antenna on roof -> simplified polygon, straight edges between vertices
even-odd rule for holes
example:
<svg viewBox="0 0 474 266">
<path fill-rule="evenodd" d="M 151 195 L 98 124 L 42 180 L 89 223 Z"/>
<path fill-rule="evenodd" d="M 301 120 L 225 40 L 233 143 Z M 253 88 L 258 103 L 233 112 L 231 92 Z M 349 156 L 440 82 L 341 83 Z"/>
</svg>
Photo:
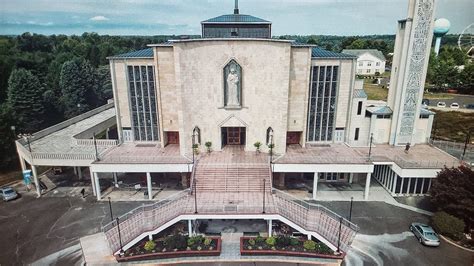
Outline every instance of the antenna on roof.
<svg viewBox="0 0 474 266">
<path fill-rule="evenodd" d="M 235 0 L 234 14 L 239 14 L 238 1 L 239 0 Z"/>
</svg>

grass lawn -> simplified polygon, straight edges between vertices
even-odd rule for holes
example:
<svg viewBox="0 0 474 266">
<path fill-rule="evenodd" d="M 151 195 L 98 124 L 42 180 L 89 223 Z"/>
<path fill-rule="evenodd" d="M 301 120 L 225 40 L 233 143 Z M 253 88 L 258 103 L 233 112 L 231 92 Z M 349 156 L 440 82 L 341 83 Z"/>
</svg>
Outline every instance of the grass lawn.
<svg viewBox="0 0 474 266">
<path fill-rule="evenodd" d="M 434 116 L 434 120 L 432 132 L 432 136 L 438 139 L 442 139 L 455 141 L 460 142 L 464 142 L 466 138 L 466 133 L 470 131 L 474 132 L 474 113 L 468 113 L 452 111 L 447 112 L 439 111 L 435 111 L 436 115 Z"/>
<path fill-rule="evenodd" d="M 368 100 L 387 100 L 388 93 L 388 89 L 384 88 L 381 86 L 374 84 L 372 84 L 373 80 L 371 79 L 365 79 L 364 82 L 364 89 L 368 96 Z"/>
</svg>

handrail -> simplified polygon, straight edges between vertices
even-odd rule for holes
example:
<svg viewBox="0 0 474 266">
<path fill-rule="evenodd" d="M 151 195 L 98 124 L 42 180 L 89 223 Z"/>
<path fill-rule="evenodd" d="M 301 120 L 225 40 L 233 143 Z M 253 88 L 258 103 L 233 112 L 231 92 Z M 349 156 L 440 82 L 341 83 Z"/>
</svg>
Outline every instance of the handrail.
<svg viewBox="0 0 474 266">
<path fill-rule="evenodd" d="M 196 158 L 193 164 L 193 168 L 191 173 L 190 186 L 190 194 L 192 195 L 194 193 L 193 189 L 195 186 L 195 175 L 197 167 L 199 160 L 200 159 Z"/>
</svg>

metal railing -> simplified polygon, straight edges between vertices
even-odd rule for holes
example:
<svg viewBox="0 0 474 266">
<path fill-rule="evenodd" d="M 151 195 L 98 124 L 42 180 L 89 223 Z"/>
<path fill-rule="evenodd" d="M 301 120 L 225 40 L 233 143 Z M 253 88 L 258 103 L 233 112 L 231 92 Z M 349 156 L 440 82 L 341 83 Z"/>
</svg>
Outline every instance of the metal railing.
<svg viewBox="0 0 474 266">
<path fill-rule="evenodd" d="M 274 189 L 274 201 L 277 209 L 277 213 L 300 226 L 306 230 L 318 233 L 324 238 L 335 246 L 344 251 L 348 250 L 359 229 L 358 226 L 323 206 L 306 202 L 282 191 Z"/>
<path fill-rule="evenodd" d="M 92 153 L 88 154 L 64 154 L 48 153 L 44 153 L 32 152 L 31 155 L 33 159 L 44 159 L 65 160 L 95 160 L 95 154 Z"/>
<path fill-rule="evenodd" d="M 193 166 L 190 179 L 190 194 L 193 194 L 194 192 L 193 188 L 194 189 L 196 185 L 195 182 L 196 182 L 196 178 L 195 178 L 197 166 L 198 164 L 199 160 L 198 158 L 194 160 Z"/>
<path fill-rule="evenodd" d="M 409 161 L 397 155 L 393 157 L 393 161 L 399 166 L 402 168 L 430 168 L 440 169 L 446 166 L 447 167 L 456 167 L 460 165 L 459 161 L 458 163 L 453 157 L 453 161 L 443 161 L 423 160 Z"/>
<path fill-rule="evenodd" d="M 117 146 L 118 144 L 118 140 L 110 139 L 96 139 L 94 144 L 94 139 L 75 139 L 74 141 L 76 145 L 85 146 L 94 146 L 95 144 L 98 146 L 104 146 L 108 147 L 113 146 Z"/>
</svg>

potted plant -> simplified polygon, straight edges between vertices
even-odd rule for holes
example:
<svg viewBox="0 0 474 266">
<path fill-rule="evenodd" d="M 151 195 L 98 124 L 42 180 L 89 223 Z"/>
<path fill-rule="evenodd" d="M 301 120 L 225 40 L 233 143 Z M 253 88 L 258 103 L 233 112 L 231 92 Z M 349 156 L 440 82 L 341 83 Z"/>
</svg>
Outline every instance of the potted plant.
<svg viewBox="0 0 474 266">
<path fill-rule="evenodd" d="M 211 152 L 212 142 L 211 141 L 207 141 L 205 144 L 208 154 L 209 153 Z"/>
<path fill-rule="evenodd" d="M 273 155 L 273 153 L 274 155 L 273 150 L 275 146 L 276 145 L 272 143 L 267 145 L 268 146 L 270 155 Z"/>
<path fill-rule="evenodd" d="M 254 143 L 254 147 L 256 148 L 256 152 L 257 154 L 260 153 L 260 148 L 262 145 L 262 143 L 258 141 Z"/>
<path fill-rule="evenodd" d="M 197 144 L 193 144 L 192 146 L 194 154 L 197 155 L 199 154 L 199 145 Z"/>
</svg>

